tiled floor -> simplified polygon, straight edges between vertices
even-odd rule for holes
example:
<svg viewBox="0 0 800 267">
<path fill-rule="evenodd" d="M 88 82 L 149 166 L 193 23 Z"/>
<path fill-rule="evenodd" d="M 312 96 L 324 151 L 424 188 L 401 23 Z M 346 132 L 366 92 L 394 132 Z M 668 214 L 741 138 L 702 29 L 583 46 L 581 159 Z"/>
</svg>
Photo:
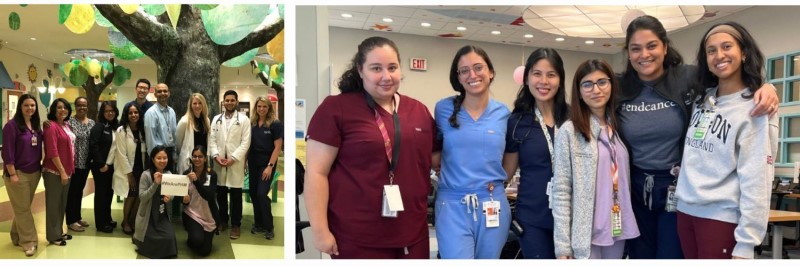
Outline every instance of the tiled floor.
<svg viewBox="0 0 800 267">
<path fill-rule="evenodd" d="M 98 232 L 94 227 L 93 196 L 93 182 L 90 176 L 82 203 L 82 218 L 91 224 L 84 232 L 67 232 L 75 237 L 64 247 L 48 245 L 45 236 L 44 187 L 43 182 L 39 183 L 33 209 L 36 226 L 39 237 L 39 249 L 32 258 L 37 259 L 132 259 L 143 258 L 134 251 L 135 247 L 131 242 L 131 237 L 123 233 L 120 226 L 111 233 Z M 173 220 L 178 246 L 178 259 L 194 259 L 199 258 L 222 259 L 281 259 L 285 256 L 283 251 L 284 237 L 284 195 L 282 190 L 277 203 L 272 203 L 276 237 L 272 240 L 267 240 L 260 234 L 254 235 L 249 232 L 253 222 L 253 213 L 252 204 L 245 202 L 243 206 L 243 215 L 241 237 L 235 240 L 230 240 L 228 230 L 213 238 L 213 252 L 207 257 L 200 257 L 193 254 L 186 244 L 186 234 L 181 223 Z M 20 248 L 12 245 L 9 233 L 11 224 L 10 205 L 6 189 L 0 179 L 0 259 L 22 259 L 27 258 Z M 117 203 L 116 197 L 112 204 L 112 217 L 121 223 L 122 211 L 122 203 Z M 282 188 L 282 176 L 279 181 L 279 188 Z"/>
</svg>

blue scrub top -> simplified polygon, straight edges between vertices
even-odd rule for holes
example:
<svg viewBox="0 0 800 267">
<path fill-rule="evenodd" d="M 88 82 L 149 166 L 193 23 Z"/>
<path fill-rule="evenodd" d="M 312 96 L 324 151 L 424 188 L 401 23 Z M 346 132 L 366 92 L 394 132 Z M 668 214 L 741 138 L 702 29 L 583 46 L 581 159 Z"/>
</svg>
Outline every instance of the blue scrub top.
<svg viewBox="0 0 800 267">
<path fill-rule="evenodd" d="M 443 142 L 442 152 L 441 175 L 439 185 L 439 189 L 466 190 L 488 190 L 487 187 L 490 182 L 497 182 L 501 184 L 506 178 L 506 174 L 502 166 L 502 160 L 504 152 L 507 122 L 510 112 L 505 105 L 490 98 L 487 108 L 478 120 L 474 120 L 463 107 L 456 116 L 461 127 L 457 129 L 450 126 L 449 119 L 454 109 L 453 102 L 454 97 L 447 97 L 437 102 L 435 109 L 435 119 L 440 136 Z"/>
<path fill-rule="evenodd" d="M 516 209 L 517 219 L 522 223 L 548 229 L 553 229 L 553 220 L 552 211 L 548 206 L 548 197 L 546 193 L 547 184 L 553 175 L 551 157 L 545 137 L 540 125 L 532 111 L 526 113 L 516 113 L 511 115 L 508 121 L 506 144 L 506 153 L 518 153 L 520 172 L 520 184 L 518 190 Z M 555 138 L 554 128 L 547 126 L 551 140 Z"/>
</svg>

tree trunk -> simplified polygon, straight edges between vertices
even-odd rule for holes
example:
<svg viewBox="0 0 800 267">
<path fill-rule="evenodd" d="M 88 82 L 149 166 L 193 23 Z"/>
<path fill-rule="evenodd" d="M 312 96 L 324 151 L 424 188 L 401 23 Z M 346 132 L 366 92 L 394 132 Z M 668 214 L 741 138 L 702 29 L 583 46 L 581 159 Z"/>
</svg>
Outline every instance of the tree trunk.
<svg viewBox="0 0 800 267">
<path fill-rule="evenodd" d="M 189 97 L 194 91 L 205 96 L 209 106 L 209 118 L 220 112 L 219 87 L 220 64 L 247 51 L 264 45 L 277 35 L 284 27 L 283 19 L 278 19 L 265 27 L 255 30 L 239 41 L 230 45 L 218 45 L 211 40 L 203 24 L 200 10 L 189 5 L 182 5 L 176 31 L 171 25 L 166 12 L 153 20 L 151 15 L 146 14 L 140 10 L 130 15 L 126 14 L 116 5 L 97 5 L 97 9 L 106 18 L 125 36 L 157 64 L 157 83 L 167 83 L 171 93 L 169 103 L 179 118 L 185 114 Z"/>
</svg>

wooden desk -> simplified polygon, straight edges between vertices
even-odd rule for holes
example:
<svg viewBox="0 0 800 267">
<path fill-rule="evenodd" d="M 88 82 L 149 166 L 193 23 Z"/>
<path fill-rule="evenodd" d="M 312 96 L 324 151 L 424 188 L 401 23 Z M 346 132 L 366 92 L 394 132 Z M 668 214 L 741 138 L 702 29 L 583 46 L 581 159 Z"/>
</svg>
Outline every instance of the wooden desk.
<svg viewBox="0 0 800 267">
<path fill-rule="evenodd" d="M 779 210 L 770 210 L 768 222 L 773 225 L 772 255 L 774 259 L 782 259 L 783 241 L 783 228 L 787 226 L 782 226 L 774 223 L 777 222 L 783 222 L 800 221 L 800 212 L 785 211 Z"/>
</svg>

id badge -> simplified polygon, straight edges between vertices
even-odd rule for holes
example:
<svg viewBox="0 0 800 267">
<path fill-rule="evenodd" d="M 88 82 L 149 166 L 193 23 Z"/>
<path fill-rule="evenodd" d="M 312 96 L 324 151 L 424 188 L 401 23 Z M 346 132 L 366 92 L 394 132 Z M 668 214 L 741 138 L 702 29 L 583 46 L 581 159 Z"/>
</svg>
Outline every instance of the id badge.
<svg viewBox="0 0 800 267">
<path fill-rule="evenodd" d="M 677 202 L 678 198 L 675 194 L 676 186 L 672 185 L 671 184 L 668 188 L 667 197 L 667 201 L 665 207 L 665 211 L 670 212 L 676 212 L 677 208 Z"/>
<path fill-rule="evenodd" d="M 159 205 L 159 212 L 160 214 L 164 214 L 165 210 L 165 206 L 163 203 Z"/>
<path fill-rule="evenodd" d="M 708 112 L 704 112 L 704 113 L 698 123 L 698 127 L 696 127 L 693 136 L 694 139 L 703 140 L 705 137 L 709 126 L 711 121 L 711 117 L 712 117 L 714 113 Z"/>
<path fill-rule="evenodd" d="M 547 184 L 546 190 L 546 194 L 548 197 L 548 207 L 549 209 L 553 209 L 553 196 L 552 192 L 553 186 L 553 179 L 552 176 L 550 180 Z"/>
<path fill-rule="evenodd" d="M 612 237 L 618 237 L 622 235 L 622 225 L 621 212 L 619 211 L 612 211 L 612 217 L 611 215 L 612 223 Z"/>
<path fill-rule="evenodd" d="M 484 201 L 483 204 L 483 210 L 485 215 L 486 221 L 486 227 L 488 228 L 499 227 L 500 223 L 500 219 L 499 215 L 500 211 L 500 201 Z"/>
<path fill-rule="evenodd" d="M 397 217 L 397 211 L 403 211 L 404 209 L 400 192 L 398 185 L 384 185 L 382 207 L 382 217 Z"/>
<path fill-rule="evenodd" d="M 34 135 L 32 135 L 31 140 L 32 147 L 33 145 L 34 147 L 38 145 L 38 138 Z"/>
</svg>

